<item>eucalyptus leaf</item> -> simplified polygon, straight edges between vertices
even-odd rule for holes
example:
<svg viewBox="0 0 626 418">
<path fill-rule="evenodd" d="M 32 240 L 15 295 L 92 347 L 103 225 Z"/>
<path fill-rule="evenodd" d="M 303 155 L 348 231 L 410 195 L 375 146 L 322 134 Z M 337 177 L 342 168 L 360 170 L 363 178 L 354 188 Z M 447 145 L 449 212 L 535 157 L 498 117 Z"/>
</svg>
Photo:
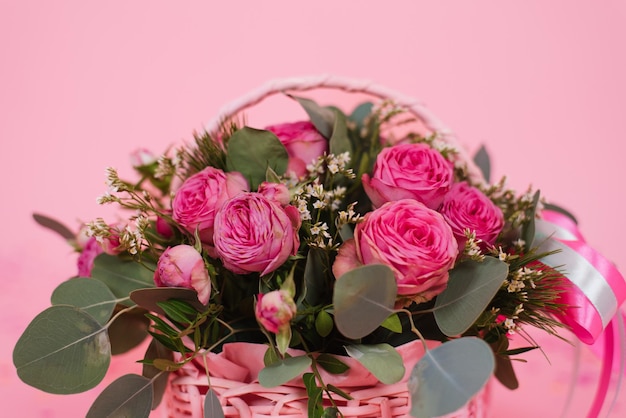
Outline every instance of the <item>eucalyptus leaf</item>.
<svg viewBox="0 0 626 418">
<path fill-rule="evenodd" d="M 143 288 L 149 288 L 154 287 L 153 272 L 143 265 L 132 260 L 125 260 L 118 257 L 105 254 L 99 254 L 94 261 L 94 266 L 91 272 L 92 278 L 99 280 L 109 287 L 113 294 L 118 298 L 127 298 L 132 291 Z M 133 306 L 132 302 L 130 300 L 121 302 L 121 303 L 128 306 Z"/>
<path fill-rule="evenodd" d="M 108 329 L 108 334 L 111 345 L 112 354 L 116 355 L 124 353 L 136 347 L 143 342 L 148 335 L 149 319 L 145 316 L 146 311 L 142 309 L 134 309 L 134 310 L 126 312 L 117 317 L 110 325 Z"/>
<path fill-rule="evenodd" d="M 348 355 L 356 360 L 360 363 L 368 370 L 381 382 L 385 384 L 391 384 L 399 382 L 404 376 L 405 370 L 403 360 L 399 353 L 390 345 L 382 342 L 381 344 L 369 345 L 360 344 L 347 346 L 345 348 Z"/>
<path fill-rule="evenodd" d="M 150 380 L 142 376 L 131 374 L 127 374 L 113 381 L 98 397 L 87 413 L 86 418 L 103 418 L 120 417 L 147 418 L 149 417 L 152 404 L 153 392 L 152 384 Z"/>
<path fill-rule="evenodd" d="M 332 134 L 329 140 L 329 149 L 330 153 L 336 155 L 336 156 L 346 152 L 352 155 L 352 144 L 348 136 L 348 133 L 345 114 L 337 110 L 335 113 L 335 119 Z"/>
<path fill-rule="evenodd" d="M 269 388 L 279 386 L 303 374 L 311 364 L 312 360 L 307 356 L 299 356 L 295 357 L 288 357 L 263 368 L 259 373 L 259 383 L 264 387 Z"/>
<path fill-rule="evenodd" d="M 72 306 L 59 305 L 50 307 L 35 317 L 17 342 L 13 352 L 13 361 L 20 379 L 30 385 L 49 393 L 62 394 L 80 393 L 94 387 L 103 379 L 110 364 L 111 349 L 105 328 L 89 314 Z"/>
<path fill-rule="evenodd" d="M 484 261 L 480 262 L 472 260 L 463 261 L 451 270 L 447 287 L 437 298 L 434 310 L 434 316 L 437 324 L 443 333 L 448 336 L 456 336 L 462 334 L 470 328 L 489 304 L 507 277 L 508 273 L 508 264 L 494 257 L 485 257 Z"/>
<path fill-rule="evenodd" d="M 39 213 L 33 213 L 33 218 L 38 224 L 55 232 L 68 241 L 72 242 L 76 239 L 76 234 L 67 227 L 58 221 L 47 216 Z"/>
<path fill-rule="evenodd" d="M 291 95 L 287 95 L 295 100 L 301 105 L 308 115 L 312 123 L 315 127 L 325 138 L 330 139 L 333 131 L 335 120 L 335 112 L 332 110 L 321 106 L 311 99 Z"/>
<path fill-rule="evenodd" d="M 225 416 L 224 412 L 216 393 L 213 389 L 209 389 L 205 396 L 204 405 L 204 411 L 203 418 L 224 418 Z"/>
<path fill-rule="evenodd" d="M 156 409 L 160 403 L 167 388 L 169 375 L 169 372 L 164 372 L 152 365 L 143 363 L 142 375 L 149 379 L 155 378 L 153 382 L 153 388 L 154 394 L 151 409 Z M 144 360 L 149 360 L 164 359 L 172 361 L 173 359 L 173 352 L 154 339 L 153 339 L 149 345 L 144 356 Z"/>
<path fill-rule="evenodd" d="M 165 315 L 165 311 L 157 304 L 160 302 L 165 302 L 171 299 L 174 299 L 187 302 L 199 312 L 204 312 L 207 308 L 207 306 L 202 304 L 198 299 L 196 291 L 186 288 L 164 287 L 154 287 L 156 288 L 151 288 L 135 290 L 130 293 L 130 299 L 138 305 L 149 311 L 154 312 L 160 315 Z"/>
<path fill-rule="evenodd" d="M 346 273 L 336 280 L 333 299 L 335 323 L 339 331 L 345 336 L 352 339 L 358 339 L 366 336 L 378 328 L 393 311 L 397 292 L 397 286 L 393 272 L 389 267 L 379 264 L 372 264 L 359 267 Z"/>
<path fill-rule="evenodd" d="M 373 103 L 369 102 L 365 102 L 357 106 L 350 115 L 349 118 L 352 121 L 356 123 L 357 130 L 361 129 L 365 126 L 366 118 L 371 115 L 374 107 Z"/>
<path fill-rule="evenodd" d="M 487 151 L 485 146 L 483 144 L 474 156 L 473 160 L 478 167 L 481 171 L 484 179 L 488 183 L 490 182 L 491 172 L 491 167 L 490 158 Z"/>
<path fill-rule="evenodd" d="M 228 142 L 227 167 L 227 171 L 236 171 L 242 174 L 249 182 L 251 190 L 256 190 L 261 183 L 266 180 L 267 172 L 269 168 L 279 175 L 284 174 L 287 168 L 288 160 L 288 155 L 286 149 L 277 137 L 273 133 L 268 131 L 255 129 L 248 127 L 243 127 L 235 132 L 230 138 Z"/>
<path fill-rule="evenodd" d="M 465 337 L 447 342 L 431 350 L 428 350 L 412 370 L 408 385 L 411 398 L 411 415 L 418 418 L 428 418 L 442 416 L 453 412 L 462 407 L 483 388 L 493 373 L 495 365 L 494 358 L 491 348 L 481 339 L 474 337 Z"/>
<path fill-rule="evenodd" d="M 116 298 L 106 285 L 100 281 L 89 278 L 74 278 L 64 282 L 55 289 L 51 296 L 52 305 L 68 305 L 76 307 L 88 313 L 102 325 L 105 325 L 110 318 L 113 311 L 117 303 Z"/>
</svg>

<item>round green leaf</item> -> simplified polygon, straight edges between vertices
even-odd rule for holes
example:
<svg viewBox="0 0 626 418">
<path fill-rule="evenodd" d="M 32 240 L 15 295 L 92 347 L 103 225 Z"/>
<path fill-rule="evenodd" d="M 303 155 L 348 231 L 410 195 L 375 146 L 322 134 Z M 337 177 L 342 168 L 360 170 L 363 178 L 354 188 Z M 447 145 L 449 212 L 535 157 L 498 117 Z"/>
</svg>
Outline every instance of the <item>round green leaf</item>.
<svg viewBox="0 0 626 418">
<path fill-rule="evenodd" d="M 258 187 L 266 178 L 267 169 L 270 168 L 279 175 L 284 174 L 287 168 L 288 158 L 287 151 L 280 141 L 272 132 L 245 127 L 235 131 L 228 141 L 227 166 L 227 171 L 235 171 L 239 172 L 249 181 L 251 190 L 256 190 Z"/>
<path fill-rule="evenodd" d="M 151 381 L 143 376 L 129 374 L 121 377 L 110 384 L 98 397 L 87 413 L 86 418 L 101 418 L 122 417 L 145 418 L 149 417 L 152 404 L 153 390 Z"/>
<path fill-rule="evenodd" d="M 108 329 L 108 333 L 111 345 L 112 354 L 115 355 L 127 352 L 142 343 L 148 335 L 148 330 L 150 323 L 149 319 L 145 316 L 146 312 L 142 309 L 133 309 L 132 311 L 126 312 L 117 317 L 110 325 Z"/>
<path fill-rule="evenodd" d="M 466 337 L 447 342 L 425 353 L 423 357 L 412 370 L 408 385 L 411 397 L 411 415 L 418 418 L 428 418 L 441 416 L 454 412 L 463 406 L 483 388 L 493 373 L 495 365 L 494 357 L 491 349 L 487 343 L 477 337 Z"/>
<path fill-rule="evenodd" d="M 77 308 L 65 305 L 49 307 L 34 319 L 17 342 L 13 354 L 13 361 L 19 376 L 25 383 L 49 393 L 66 394 L 83 392 L 96 386 L 104 377 L 110 363 L 111 350 L 106 331 L 92 316 Z"/>
<path fill-rule="evenodd" d="M 487 257 L 481 262 L 470 260 L 460 263 L 451 271 L 447 287 L 437 298 L 435 305 L 434 316 L 438 326 L 445 335 L 450 336 L 460 335 L 470 328 L 489 304 L 507 277 L 508 273 L 508 264 L 494 257 Z"/>
<path fill-rule="evenodd" d="M 75 278 L 64 282 L 55 289 L 51 297 L 51 301 L 53 305 L 68 305 L 77 307 L 88 313 L 102 325 L 106 324 L 110 318 L 117 302 L 115 297 L 106 285 L 100 281 L 89 278 Z"/>
<path fill-rule="evenodd" d="M 339 331 L 345 336 L 352 339 L 358 339 L 366 336 L 379 327 L 393 311 L 397 292 L 397 287 L 393 272 L 389 267 L 379 264 L 372 264 L 363 266 L 350 271 L 338 278 L 335 284 L 333 298 L 335 323 Z"/>
<path fill-rule="evenodd" d="M 105 254 L 99 254 L 94 261 L 94 266 L 91 272 L 92 277 L 104 283 L 117 298 L 127 298 L 131 292 L 138 289 L 154 287 L 153 272 L 144 265 L 131 260 L 124 260 L 118 257 Z M 134 304 L 129 300 L 120 303 L 131 306 Z"/>
<path fill-rule="evenodd" d="M 345 347 L 347 354 L 359 362 L 367 369 L 381 382 L 385 384 L 392 384 L 398 382 L 404 377 L 405 371 L 403 360 L 399 353 L 389 344 L 382 343 L 373 345 L 353 345 Z"/>
<path fill-rule="evenodd" d="M 264 387 L 269 388 L 279 386 L 295 378 L 300 376 L 310 367 L 312 360 L 307 356 L 299 356 L 297 357 L 288 357 L 263 368 L 259 373 L 259 383 Z"/>
</svg>

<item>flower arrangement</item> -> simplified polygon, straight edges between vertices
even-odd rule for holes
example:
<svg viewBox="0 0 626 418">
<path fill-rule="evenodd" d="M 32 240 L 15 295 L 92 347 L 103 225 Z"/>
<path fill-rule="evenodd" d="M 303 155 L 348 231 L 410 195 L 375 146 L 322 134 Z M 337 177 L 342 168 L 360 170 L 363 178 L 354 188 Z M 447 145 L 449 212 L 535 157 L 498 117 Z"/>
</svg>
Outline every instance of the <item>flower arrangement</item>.
<svg viewBox="0 0 626 418">
<path fill-rule="evenodd" d="M 520 194 L 506 188 L 504 180 L 490 184 L 488 159 L 484 148 L 471 160 L 444 129 L 411 128 L 413 123 L 436 124 L 426 111 L 379 93 L 379 101 L 362 103 L 350 113 L 295 95 L 288 96 L 309 115 L 309 120 L 270 125 L 260 129 L 247 126 L 239 114 L 220 118 L 217 127 L 194 135 L 194 142 L 158 157 L 143 149 L 131 155 L 139 180 L 121 180 L 114 168 L 107 168 L 108 191 L 98 202 L 120 206 L 131 214 L 114 224 L 101 219 L 85 223 L 78 233 L 43 215 L 35 215 L 36 221 L 62 234 L 79 252 L 77 276 L 61 284 L 52 294 L 52 305 L 34 319 L 15 346 L 14 362 L 21 380 L 46 392 L 67 394 L 94 388 L 105 376 L 112 354 L 120 353 L 151 339 L 143 360 L 143 376 L 128 374 L 113 382 L 94 403 L 87 416 L 146 416 L 159 404 L 173 377 L 190 370 L 206 381 L 202 407 L 204 417 L 222 417 L 229 406 L 214 382 L 240 372 L 240 365 L 219 366 L 219 357 L 230 351 L 230 360 L 260 353 L 261 362 L 247 380 L 263 388 L 294 386 L 305 392 L 306 401 L 300 416 L 321 417 L 348 416 L 341 403 L 354 398 L 350 386 L 400 387 L 408 395 L 397 416 L 433 417 L 453 413 L 481 392 L 493 375 L 511 390 L 518 385 L 510 360 L 537 347 L 523 327 L 535 326 L 561 339 L 558 328 L 587 329 L 577 333 L 586 343 L 595 340 L 623 300 L 624 281 L 612 265 L 596 268 L 614 296 L 614 306 L 599 319 L 578 320 L 572 295 L 586 292 L 559 257 L 565 241 L 553 232 L 577 232 L 571 216 L 530 189 Z M 509 349 L 510 334 L 526 336 L 527 347 Z M 565 261 L 577 261 L 581 251 L 569 253 Z"/>
</svg>

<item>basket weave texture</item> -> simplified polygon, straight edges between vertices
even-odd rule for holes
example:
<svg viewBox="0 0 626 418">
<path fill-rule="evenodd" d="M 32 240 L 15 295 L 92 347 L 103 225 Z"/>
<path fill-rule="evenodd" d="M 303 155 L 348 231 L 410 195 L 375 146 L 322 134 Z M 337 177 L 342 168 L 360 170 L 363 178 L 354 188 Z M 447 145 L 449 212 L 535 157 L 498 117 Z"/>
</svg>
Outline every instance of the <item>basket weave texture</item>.
<svg viewBox="0 0 626 418">
<path fill-rule="evenodd" d="M 281 386 L 267 388 L 260 385 L 256 377 L 263 366 L 263 355 L 267 347 L 261 344 L 236 343 L 227 345 L 221 354 L 207 353 L 207 366 L 212 375 L 208 379 L 204 371 L 204 365 L 192 364 L 174 373 L 169 385 L 165 400 L 168 410 L 168 418 L 202 418 L 205 395 L 209 388 L 209 379 L 212 390 L 217 394 L 226 417 L 241 418 L 282 417 L 307 418 L 307 393 L 300 378 Z M 334 399 L 345 418 L 392 418 L 409 417 L 410 399 L 407 383 L 410 372 L 423 353 L 421 342 L 415 341 L 396 348 L 404 359 L 407 371 L 403 380 L 395 384 L 389 385 L 382 384 L 357 362 L 349 358 L 341 358 L 352 367 L 345 375 L 333 375 L 322 372 L 325 382 L 339 387 L 354 399 L 348 401 L 335 395 Z M 488 385 L 465 406 L 444 418 L 482 418 L 487 416 L 489 401 Z M 303 354 L 296 350 L 292 350 L 293 355 Z"/>
</svg>

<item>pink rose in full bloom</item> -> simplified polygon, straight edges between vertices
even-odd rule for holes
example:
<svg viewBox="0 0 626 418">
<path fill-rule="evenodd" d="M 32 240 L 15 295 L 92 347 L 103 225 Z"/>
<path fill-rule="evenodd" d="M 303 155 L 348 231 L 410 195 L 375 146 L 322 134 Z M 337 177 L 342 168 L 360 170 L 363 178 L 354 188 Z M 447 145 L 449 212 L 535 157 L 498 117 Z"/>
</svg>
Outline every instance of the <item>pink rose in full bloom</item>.
<svg viewBox="0 0 626 418">
<path fill-rule="evenodd" d="M 289 161 L 287 171 L 293 171 L 299 178 L 307 174 L 306 166 L 326 152 L 328 148 L 328 141 L 319 133 L 311 122 L 307 121 L 302 121 L 298 122 L 279 124 L 266 127 L 265 129 L 274 133 L 285 147 L 289 156 Z"/>
<path fill-rule="evenodd" d="M 243 193 L 225 203 L 215 217 L 214 243 L 216 252 L 226 268 L 234 273 L 243 274 L 258 272 L 265 275 L 275 270 L 285 262 L 289 256 L 297 253 L 299 245 L 298 230 L 301 222 L 298 210 L 293 206 L 284 207 L 259 193 Z"/>
<path fill-rule="evenodd" d="M 379 208 L 366 214 L 363 221 L 356 226 L 353 239 L 347 240 L 340 248 L 332 268 L 334 275 L 338 278 L 343 274 L 361 265 L 374 264 L 385 264 L 393 270 L 398 287 L 398 294 L 419 302 L 428 301 L 445 289 L 449 276 L 448 272 L 454 265 L 458 252 L 457 243 L 450 227 L 445 221 L 442 215 L 413 199 L 405 199 L 386 203 Z"/>
<path fill-rule="evenodd" d="M 169 247 L 163 252 L 159 258 L 154 276 L 155 284 L 159 287 L 182 287 L 195 290 L 198 294 L 198 299 L 201 303 L 206 305 L 209 300 L 211 292 L 211 284 L 208 271 L 201 255 L 194 247 L 187 245 L 178 245 L 173 247 Z"/>
<path fill-rule="evenodd" d="M 276 290 L 267 293 L 258 295 L 255 310 L 255 315 L 258 321 L 267 331 L 278 334 L 281 329 L 289 326 L 291 320 L 296 314 L 297 308 L 293 299 L 286 290 Z"/>
<path fill-rule="evenodd" d="M 282 206 L 287 206 L 290 202 L 290 195 L 289 190 L 285 184 L 279 183 L 262 182 L 258 188 L 258 192 L 263 195 L 269 199 L 274 201 L 278 203 Z"/>
<path fill-rule="evenodd" d="M 172 202 L 172 218 L 193 235 L 197 229 L 202 242 L 206 244 L 210 255 L 214 257 L 213 248 L 213 228 L 216 213 L 228 199 L 249 190 L 248 183 L 240 173 L 234 172 L 225 173 L 221 170 L 212 167 L 208 167 L 186 179 L 177 191 Z"/>
<path fill-rule="evenodd" d="M 371 178 L 365 173 L 362 178 L 363 186 L 374 207 L 380 207 L 383 203 L 403 199 L 414 199 L 423 203 L 431 209 L 437 209 L 441 203 L 445 194 L 450 190 L 454 180 L 453 165 L 448 161 L 437 151 L 426 144 L 420 143 L 414 144 L 410 143 L 384 148 L 377 157 Z"/>
<path fill-rule="evenodd" d="M 460 251 L 464 248 L 466 239 L 464 231 L 468 229 L 475 232 L 477 237 L 487 244 L 492 245 L 503 228 L 504 222 L 503 212 L 485 195 L 478 189 L 470 185 L 466 182 L 455 183 L 449 193 L 445 196 L 439 211 L 444 217 L 450 226 L 458 242 Z"/>
<path fill-rule="evenodd" d="M 78 276 L 83 277 L 90 277 L 94 265 L 94 261 L 96 257 L 100 254 L 104 252 L 101 245 L 97 241 L 95 237 L 89 237 L 82 245 L 81 251 L 77 261 L 78 272 Z"/>
</svg>

